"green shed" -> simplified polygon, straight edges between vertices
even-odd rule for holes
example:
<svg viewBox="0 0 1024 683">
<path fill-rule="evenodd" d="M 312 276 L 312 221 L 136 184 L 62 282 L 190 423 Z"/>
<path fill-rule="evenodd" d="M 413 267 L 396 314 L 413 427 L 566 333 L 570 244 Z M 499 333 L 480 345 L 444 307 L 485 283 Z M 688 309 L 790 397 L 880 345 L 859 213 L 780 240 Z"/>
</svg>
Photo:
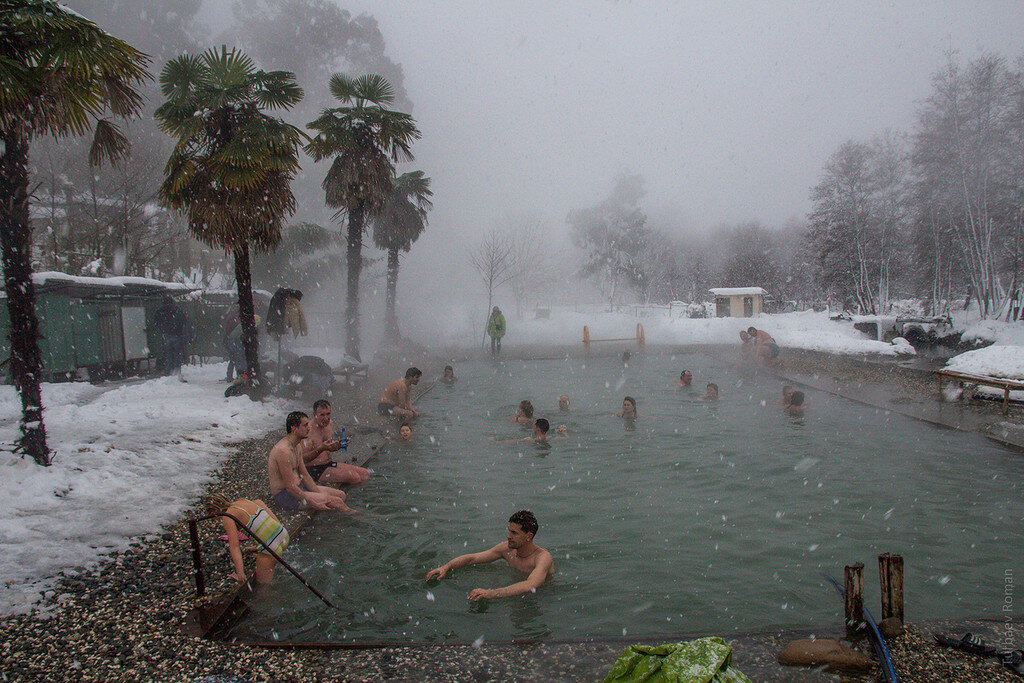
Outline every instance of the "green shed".
<svg viewBox="0 0 1024 683">
<path fill-rule="evenodd" d="M 182 285 L 141 278 L 124 277 L 106 278 L 74 276 L 55 272 L 34 273 L 36 308 L 40 326 L 40 347 L 43 364 L 43 379 L 51 381 L 75 377 L 81 370 L 87 371 L 91 380 L 115 374 L 133 374 L 150 365 L 162 339 L 153 326 L 154 312 L 165 294 L 185 294 L 188 290 Z M 0 351 L 5 359 L 10 353 L 9 320 L 6 305 L 0 305 Z"/>
</svg>

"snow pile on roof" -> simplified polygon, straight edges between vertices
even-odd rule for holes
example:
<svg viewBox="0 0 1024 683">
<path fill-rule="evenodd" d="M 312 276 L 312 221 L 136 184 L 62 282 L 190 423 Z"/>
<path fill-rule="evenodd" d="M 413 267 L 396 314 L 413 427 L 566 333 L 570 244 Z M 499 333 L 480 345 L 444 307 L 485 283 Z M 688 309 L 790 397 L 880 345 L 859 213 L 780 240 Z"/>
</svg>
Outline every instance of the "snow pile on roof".
<svg viewBox="0 0 1024 683">
<path fill-rule="evenodd" d="M 760 287 L 738 287 L 736 288 L 713 288 L 708 291 L 713 295 L 725 297 L 736 296 L 767 295 L 767 291 Z"/>
<path fill-rule="evenodd" d="M 170 377 L 110 386 L 95 386 L 85 383 L 43 384 L 43 398 L 49 445 L 57 451 L 52 467 L 45 468 L 8 452 L 0 452 L 0 574 L 0 613 L 24 612 L 31 608 L 60 572 L 96 563 L 104 554 L 126 548 L 130 537 L 160 532 L 161 526 L 176 521 L 201 492 L 229 451 L 224 444 L 283 429 L 283 417 L 290 406 L 283 401 L 253 402 L 244 397 L 224 399 L 224 363 L 184 368 L 187 384 Z M 17 438 L 20 404 L 12 386 L 0 386 L 0 441 L 10 444 Z"/>
<path fill-rule="evenodd" d="M 74 284 L 120 288 L 130 285 L 154 287 L 177 291 L 193 289 L 181 283 L 167 282 L 149 278 L 130 276 L 103 277 L 85 276 L 78 276 L 56 271 L 42 271 L 33 273 L 33 284 L 42 285 L 48 282 L 60 281 Z"/>
<path fill-rule="evenodd" d="M 60 281 L 77 284 L 106 286 L 115 287 L 123 287 L 123 283 L 117 282 L 112 282 L 109 278 L 86 276 L 77 276 L 55 271 L 42 271 L 33 273 L 33 283 L 36 285 L 42 285 L 51 281 Z"/>
<path fill-rule="evenodd" d="M 1008 345 L 994 345 L 988 347 L 969 351 L 951 358 L 947 363 L 946 369 L 972 374 L 982 375 L 1010 379 L 1024 380 L 1024 346 Z"/>
</svg>

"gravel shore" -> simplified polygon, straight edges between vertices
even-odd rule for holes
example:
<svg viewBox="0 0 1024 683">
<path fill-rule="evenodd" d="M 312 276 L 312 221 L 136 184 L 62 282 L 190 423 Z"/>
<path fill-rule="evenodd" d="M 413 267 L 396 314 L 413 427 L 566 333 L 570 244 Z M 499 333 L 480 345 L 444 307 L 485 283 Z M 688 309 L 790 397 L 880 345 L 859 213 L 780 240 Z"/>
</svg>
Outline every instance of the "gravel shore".
<svg viewBox="0 0 1024 683">
<path fill-rule="evenodd" d="M 126 552 L 113 555 L 97 569 L 64 579 L 45 602 L 46 611 L 0 620 L 0 670 L 7 681 L 186 681 L 226 672 L 250 681 L 387 680 L 599 680 L 624 648 L 626 642 L 546 643 L 525 645 L 398 647 L 358 650 L 292 650 L 213 642 L 186 633 L 196 601 L 187 525 L 179 521 L 158 534 L 138 541 Z M 936 630 L 958 637 L 969 630 L 1002 648 L 1005 642 L 1024 648 L 1024 623 L 1017 621 L 980 621 L 930 622 L 911 625 L 907 633 L 890 641 L 891 652 L 902 681 L 1022 681 L 993 660 L 934 646 L 929 635 Z M 803 681 L 877 680 L 878 671 L 860 678 L 813 669 L 787 669 L 774 662 L 781 644 L 808 634 L 785 632 L 742 636 L 733 639 L 735 665 L 754 680 Z M 281 433 L 275 433 L 240 445 L 222 469 L 215 488 L 231 496 L 266 499 L 266 454 Z M 789 372 L 821 376 L 873 389 L 902 385 L 902 373 L 880 366 L 838 364 L 822 368 L 819 358 L 790 359 Z M 208 522 L 200 530 L 209 594 L 231 592 L 230 564 L 219 526 Z M 365 416 L 361 424 L 375 424 L 367 414 L 367 396 L 356 393 L 336 402 L 336 421 L 345 422 L 346 411 Z M 363 460 L 380 435 L 355 434 L 350 453 Z M 917 385 L 908 384 L 907 392 L 922 392 L 927 382 L 923 377 Z M 289 527 L 302 522 L 301 514 L 285 519 Z M 839 635 L 819 628 L 817 634 L 831 637 Z M 358 507 L 358 487 L 349 494 Z M 1019 407 L 1010 420 L 1019 421 Z M 376 388 L 379 376 L 367 384 Z"/>
</svg>

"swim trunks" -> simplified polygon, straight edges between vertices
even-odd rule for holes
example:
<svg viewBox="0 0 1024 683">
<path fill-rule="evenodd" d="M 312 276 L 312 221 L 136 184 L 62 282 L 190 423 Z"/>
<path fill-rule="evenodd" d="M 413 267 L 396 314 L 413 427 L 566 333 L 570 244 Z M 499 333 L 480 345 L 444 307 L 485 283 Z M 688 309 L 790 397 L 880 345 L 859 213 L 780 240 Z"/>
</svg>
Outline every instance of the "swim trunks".
<svg viewBox="0 0 1024 683">
<path fill-rule="evenodd" d="M 769 354 L 769 358 L 773 359 L 778 357 L 779 353 L 779 348 L 777 344 L 773 343 L 766 343 L 765 346 L 768 350 Z"/>
<path fill-rule="evenodd" d="M 385 416 L 391 416 L 396 405 L 391 403 L 382 401 L 378 403 L 377 410 L 380 415 Z"/>
<path fill-rule="evenodd" d="M 278 506 L 287 511 L 295 511 L 306 505 L 305 500 L 296 499 L 286 488 L 273 495 L 273 499 Z M 300 484 L 300 490 L 307 491 L 305 487 Z"/>
<path fill-rule="evenodd" d="M 315 465 L 307 466 L 307 470 L 313 480 L 318 481 L 324 472 L 331 467 L 336 467 L 337 463 L 332 462 L 322 465 Z"/>
</svg>

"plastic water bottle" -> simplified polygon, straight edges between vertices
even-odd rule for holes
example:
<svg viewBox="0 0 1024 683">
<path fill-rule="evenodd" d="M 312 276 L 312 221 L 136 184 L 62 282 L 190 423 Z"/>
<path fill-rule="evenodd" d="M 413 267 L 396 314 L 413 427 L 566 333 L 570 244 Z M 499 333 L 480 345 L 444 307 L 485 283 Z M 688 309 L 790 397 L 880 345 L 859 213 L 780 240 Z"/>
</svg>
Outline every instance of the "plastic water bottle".
<svg viewBox="0 0 1024 683">
<path fill-rule="evenodd" d="M 340 440 L 341 446 L 341 450 L 347 451 L 348 441 L 344 425 L 341 429 L 341 436 Z"/>
</svg>

